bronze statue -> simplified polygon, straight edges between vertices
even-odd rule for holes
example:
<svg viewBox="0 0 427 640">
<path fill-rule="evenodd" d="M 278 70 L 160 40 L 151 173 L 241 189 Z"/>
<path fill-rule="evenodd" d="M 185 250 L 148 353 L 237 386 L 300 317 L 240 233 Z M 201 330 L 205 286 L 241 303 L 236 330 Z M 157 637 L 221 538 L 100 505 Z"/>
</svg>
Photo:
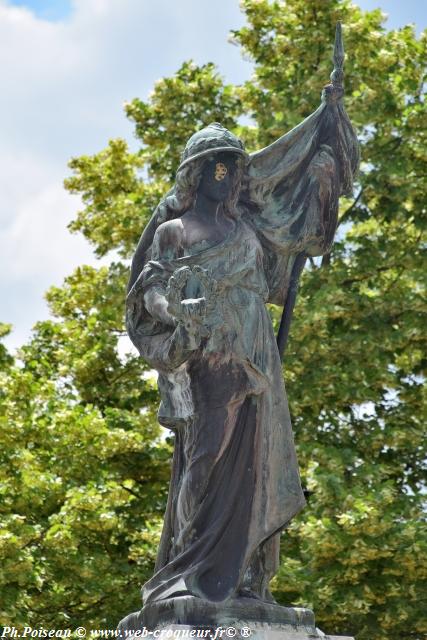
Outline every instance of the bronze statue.
<svg viewBox="0 0 427 640">
<path fill-rule="evenodd" d="M 274 602 L 268 585 L 279 564 L 279 533 L 304 505 L 282 372 L 281 358 L 266 305 L 267 301 L 286 306 L 279 342 L 281 350 L 289 327 L 298 276 L 307 256 L 320 256 L 330 250 L 336 228 L 339 195 L 350 192 L 358 161 L 358 141 L 342 105 L 342 45 L 338 26 L 332 81 L 323 91 L 321 106 L 304 122 L 266 148 L 248 156 L 240 140 L 217 122 L 192 135 L 185 148 L 173 188 L 159 204 L 140 241 L 133 260 L 127 303 L 127 331 L 140 353 L 159 373 L 158 381 L 161 398 L 158 421 L 175 432 L 175 446 L 171 482 L 162 536 L 154 575 L 143 587 L 144 604 L 186 595 L 213 602 L 250 597 L 266 603 Z"/>
</svg>

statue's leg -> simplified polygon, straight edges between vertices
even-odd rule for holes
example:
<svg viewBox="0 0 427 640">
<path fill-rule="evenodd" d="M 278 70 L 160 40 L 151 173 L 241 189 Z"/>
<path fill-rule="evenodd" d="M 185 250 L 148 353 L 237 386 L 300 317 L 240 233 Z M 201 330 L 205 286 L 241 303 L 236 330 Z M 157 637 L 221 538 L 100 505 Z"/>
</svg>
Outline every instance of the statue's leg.
<svg viewBox="0 0 427 640">
<path fill-rule="evenodd" d="M 227 451 L 232 440 L 247 398 L 241 391 L 248 386 L 248 377 L 245 368 L 232 360 L 224 362 L 215 355 L 204 358 L 199 358 L 192 361 L 188 371 L 191 379 L 191 392 L 194 411 L 193 419 L 181 430 L 182 446 L 182 471 L 179 485 L 176 489 L 173 526 L 174 536 L 174 556 L 185 551 L 193 542 L 194 529 L 193 521 L 204 499 L 212 473 Z M 226 473 L 231 478 L 231 469 L 227 469 Z M 253 453 L 253 442 L 248 450 Z M 255 416 L 252 423 L 255 432 Z M 256 408 L 252 413 L 256 414 Z"/>
<path fill-rule="evenodd" d="M 268 602 L 276 603 L 269 589 L 269 582 L 277 571 L 279 566 L 280 532 L 273 535 L 262 543 L 254 552 L 243 579 L 239 591 L 239 596 L 258 598 Z"/>
<path fill-rule="evenodd" d="M 174 505 L 174 556 L 184 551 L 192 544 L 194 535 L 193 524 L 194 519 L 206 494 L 211 475 L 218 458 L 226 436 L 227 418 L 233 415 L 237 417 L 243 405 L 244 399 L 233 404 L 233 410 L 226 406 L 208 407 L 199 411 L 193 420 L 182 433 L 182 471 Z"/>
</svg>

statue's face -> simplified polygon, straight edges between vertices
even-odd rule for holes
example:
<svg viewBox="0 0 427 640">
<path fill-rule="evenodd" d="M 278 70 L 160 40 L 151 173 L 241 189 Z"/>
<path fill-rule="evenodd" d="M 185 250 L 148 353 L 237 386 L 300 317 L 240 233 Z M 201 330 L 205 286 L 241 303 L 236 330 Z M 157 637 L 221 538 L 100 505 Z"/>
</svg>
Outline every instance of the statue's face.
<svg viewBox="0 0 427 640">
<path fill-rule="evenodd" d="M 235 154 L 225 152 L 216 154 L 212 159 L 207 160 L 204 166 L 198 190 L 201 193 L 211 200 L 218 202 L 222 202 L 229 197 L 233 184 L 234 177 L 236 170 L 236 158 Z"/>
</svg>

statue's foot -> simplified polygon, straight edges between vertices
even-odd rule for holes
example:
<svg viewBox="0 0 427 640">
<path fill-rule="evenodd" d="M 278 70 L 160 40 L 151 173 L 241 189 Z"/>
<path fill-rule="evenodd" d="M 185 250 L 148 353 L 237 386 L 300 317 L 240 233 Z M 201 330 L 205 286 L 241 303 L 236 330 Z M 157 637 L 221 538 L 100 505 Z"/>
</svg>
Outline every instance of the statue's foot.
<svg viewBox="0 0 427 640">
<path fill-rule="evenodd" d="M 270 603 L 271 604 L 278 604 L 277 602 L 271 593 L 269 589 L 266 589 L 262 599 L 266 602 Z"/>
<path fill-rule="evenodd" d="M 262 595 L 249 588 L 242 588 L 237 593 L 237 598 L 250 598 L 262 601 L 271 604 L 278 604 L 277 602 L 269 590 L 267 588 Z"/>
<path fill-rule="evenodd" d="M 242 588 L 244 589 L 240 589 L 237 593 L 237 597 L 240 598 L 250 598 L 259 600 L 263 600 L 262 599 L 259 594 L 258 594 L 254 591 L 248 588 Z"/>
</svg>

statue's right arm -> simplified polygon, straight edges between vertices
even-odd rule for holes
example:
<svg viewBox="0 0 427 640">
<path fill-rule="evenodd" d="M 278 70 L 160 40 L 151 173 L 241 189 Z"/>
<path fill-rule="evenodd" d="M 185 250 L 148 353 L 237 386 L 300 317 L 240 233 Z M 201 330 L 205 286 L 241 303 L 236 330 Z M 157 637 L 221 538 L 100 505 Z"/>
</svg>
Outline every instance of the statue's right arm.
<svg viewBox="0 0 427 640">
<path fill-rule="evenodd" d="M 134 307 L 130 303 L 128 314 L 128 328 L 131 338 L 143 357 L 147 359 L 153 367 L 159 370 L 167 370 L 177 368 L 188 359 L 200 345 L 202 336 L 185 323 L 176 320 L 168 310 L 169 303 L 165 295 L 169 282 L 158 280 L 143 287 L 143 299 L 145 309 L 152 318 L 164 325 L 165 330 L 153 335 L 151 333 L 147 336 L 134 328 L 138 323 L 138 318 L 133 320 Z M 165 263 L 180 257 L 183 253 L 183 228 L 180 220 L 172 220 L 164 223 L 157 228 L 151 246 L 151 258 L 152 262 Z M 136 260 L 139 260 L 137 280 L 144 266 L 141 256 L 136 256 Z M 168 272 L 165 271 L 165 279 Z"/>
<path fill-rule="evenodd" d="M 152 248 L 152 260 L 169 260 L 178 257 L 182 252 L 183 228 L 181 220 L 173 220 L 164 223 L 158 227 L 154 236 Z M 165 296 L 165 286 L 159 285 L 154 285 L 146 289 L 144 296 L 145 307 L 152 317 L 169 326 L 176 326 L 177 322 L 173 316 L 168 312 L 168 302 Z"/>
<path fill-rule="evenodd" d="M 144 300 L 145 306 L 150 315 L 164 324 L 171 326 L 176 326 L 177 323 L 174 317 L 168 313 L 168 303 L 161 289 L 157 286 L 153 286 L 144 293 Z"/>
<path fill-rule="evenodd" d="M 157 227 L 156 217 L 154 214 L 144 229 L 140 238 L 131 263 L 130 277 L 128 282 L 127 293 L 129 293 L 137 280 L 143 268 L 147 258 L 147 251 L 151 244 Z"/>
</svg>

